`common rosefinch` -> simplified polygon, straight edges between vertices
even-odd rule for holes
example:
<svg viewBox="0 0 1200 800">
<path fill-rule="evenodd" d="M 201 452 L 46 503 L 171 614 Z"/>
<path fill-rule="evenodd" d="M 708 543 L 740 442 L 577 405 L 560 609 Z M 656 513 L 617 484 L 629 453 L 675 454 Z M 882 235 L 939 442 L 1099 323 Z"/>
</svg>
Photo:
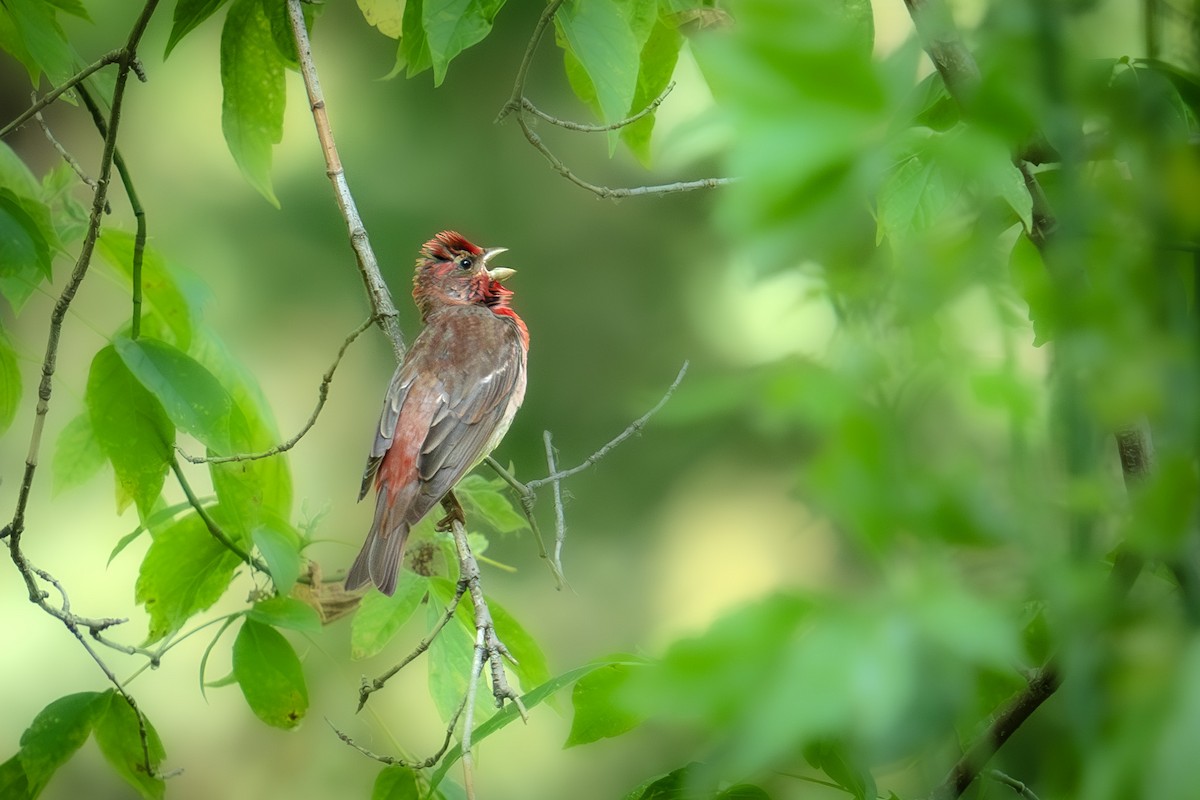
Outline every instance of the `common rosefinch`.
<svg viewBox="0 0 1200 800">
<path fill-rule="evenodd" d="M 503 267 L 488 268 L 489 261 L 506 248 L 482 250 L 455 232 L 445 231 L 423 245 L 416 263 L 413 296 L 425 326 L 390 381 L 358 499 L 365 497 L 373 477 L 378 492 L 372 528 L 345 581 L 348 590 L 372 581 L 384 594 L 393 595 L 408 532 L 475 466 L 498 445 L 508 429 L 525 393 L 528 340 L 526 325 L 508 304 L 513 293 L 499 284 L 515 272 Z"/>
</svg>

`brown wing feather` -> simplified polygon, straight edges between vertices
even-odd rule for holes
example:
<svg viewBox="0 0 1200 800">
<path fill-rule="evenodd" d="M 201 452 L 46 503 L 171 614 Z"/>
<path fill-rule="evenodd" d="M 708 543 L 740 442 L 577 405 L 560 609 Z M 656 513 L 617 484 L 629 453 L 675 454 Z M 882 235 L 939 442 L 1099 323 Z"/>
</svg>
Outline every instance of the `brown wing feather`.
<svg viewBox="0 0 1200 800">
<path fill-rule="evenodd" d="M 348 589 L 370 580 L 387 593 L 394 589 L 396 571 L 410 527 L 420 521 L 443 496 L 498 443 L 523 398 L 525 387 L 525 353 L 517 325 L 483 307 L 451 307 L 432 316 L 388 386 L 375 439 L 364 475 L 360 501 L 374 478 L 379 494 L 372 529 L 346 581 Z M 477 352 L 463 353 L 461 348 L 475 348 Z"/>
</svg>

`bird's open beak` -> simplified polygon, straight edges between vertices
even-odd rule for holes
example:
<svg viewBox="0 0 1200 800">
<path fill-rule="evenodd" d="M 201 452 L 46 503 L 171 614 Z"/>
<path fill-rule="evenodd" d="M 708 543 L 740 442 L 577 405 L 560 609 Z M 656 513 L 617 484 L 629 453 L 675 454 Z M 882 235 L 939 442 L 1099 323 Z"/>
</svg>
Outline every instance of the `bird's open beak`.
<svg viewBox="0 0 1200 800">
<path fill-rule="evenodd" d="M 490 278 L 495 281 L 502 282 L 515 274 L 516 270 L 504 267 L 495 267 L 487 271 Z M 507 248 L 498 247 L 486 250 L 482 257 L 482 263 L 485 268 L 490 260 L 494 257 L 508 251 Z"/>
</svg>

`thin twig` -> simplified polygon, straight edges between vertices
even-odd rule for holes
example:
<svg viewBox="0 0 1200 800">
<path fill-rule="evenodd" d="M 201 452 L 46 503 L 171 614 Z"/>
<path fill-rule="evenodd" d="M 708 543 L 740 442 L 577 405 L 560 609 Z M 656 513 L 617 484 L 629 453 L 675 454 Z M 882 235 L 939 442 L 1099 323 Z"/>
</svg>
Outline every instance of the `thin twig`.
<svg viewBox="0 0 1200 800">
<path fill-rule="evenodd" d="M 327 175 L 332 183 L 337 203 L 347 227 L 350 241 L 372 310 L 372 318 L 377 320 L 391 341 L 397 362 L 403 362 L 405 345 L 397 320 L 398 314 L 382 276 L 366 230 L 353 199 L 334 140 L 299 0 L 288 0 L 287 7 L 301 69 L 318 137 L 327 168 Z"/>
<path fill-rule="evenodd" d="M 626 440 L 640 431 L 651 417 L 667 403 L 682 381 L 690 364 L 685 360 L 676 377 L 661 399 L 650 410 L 634 421 L 623 431 L 575 467 L 554 473 L 543 478 L 532 480 L 524 485 L 530 490 L 535 490 L 548 483 L 556 482 L 575 475 L 593 465 Z"/>
<path fill-rule="evenodd" d="M 296 435 L 282 443 L 262 452 L 213 457 L 190 455 L 177 446 L 176 450 L 182 458 L 194 464 L 215 464 L 262 459 L 277 455 L 292 449 L 308 432 L 315 424 L 327 400 L 329 389 L 335 372 L 349 346 L 375 321 L 375 317 L 369 317 L 346 338 L 339 349 L 332 364 L 324 374 L 318 390 L 318 401 L 308 420 Z"/>
<path fill-rule="evenodd" d="M 114 152 L 114 164 L 121 179 L 128 200 L 135 218 L 136 229 L 131 274 L 132 319 L 131 326 L 131 338 L 137 339 L 140 334 L 143 301 L 142 294 L 142 272 L 147 235 L 147 222 L 146 215 L 128 168 L 120 149 L 116 148 Z M 78 86 L 80 96 L 93 119 L 94 124 L 102 136 L 106 136 L 107 126 L 102 111 L 84 84 Z"/>
<path fill-rule="evenodd" d="M 543 111 L 532 103 L 527 97 L 521 97 L 521 103 L 523 108 L 550 123 L 568 130 L 580 132 L 602 132 L 616 130 L 630 125 L 656 110 L 673 90 L 676 84 L 672 80 L 662 93 L 641 110 L 630 116 L 613 123 L 602 125 L 580 123 L 555 117 Z"/>
<path fill-rule="evenodd" d="M 253 569 L 270 576 L 270 570 L 266 564 L 249 553 L 232 540 L 214 520 L 194 493 L 177 459 L 172 457 L 170 465 L 189 503 L 203 522 L 210 533 L 215 539 Z"/>
<path fill-rule="evenodd" d="M 473 755 L 471 749 L 476 695 L 485 657 L 486 648 L 485 641 L 485 629 L 477 626 L 475 647 L 473 653 L 468 685 L 464 698 L 465 712 L 463 733 L 460 748 L 464 779 L 464 789 L 468 800 L 475 800 L 474 770 Z"/>
<path fill-rule="evenodd" d="M 675 193 L 714 188 L 732 183 L 736 179 L 723 177 L 636 187 L 608 187 L 592 183 L 578 176 L 544 144 L 539 135 L 530 127 L 525 111 L 531 110 L 552 123 L 577 130 L 592 129 L 563 121 L 538 111 L 524 93 L 526 81 L 535 53 L 547 27 L 565 0 L 551 0 L 544 10 L 535 26 L 517 72 L 512 93 L 498 114 L 495 122 L 500 122 L 514 111 L 525 139 L 548 161 L 552 168 L 569 181 L 601 198 L 612 199 Z M 654 110 L 661 101 L 661 97 L 632 119 L 595 128 L 595 130 L 608 130 L 620 127 Z"/>
<path fill-rule="evenodd" d="M 564 574 L 562 564 L 562 549 L 566 534 L 565 516 L 561 486 L 561 479 L 555 479 L 552 483 L 555 512 L 556 533 L 555 538 L 555 545 L 552 563 L 556 574 Z M 557 469 L 551 432 L 547 430 L 544 434 L 544 440 L 548 469 L 551 475 L 557 473 Z"/>
<path fill-rule="evenodd" d="M 7 125 L 0 129 L 0 139 L 4 138 L 33 118 L 43 109 L 55 101 L 64 93 L 80 83 L 95 72 L 110 64 L 119 63 L 129 50 L 128 44 L 125 48 L 114 50 L 102 56 L 95 62 L 82 69 L 60 86 L 54 89 L 35 102 L 32 106 Z M 131 57 L 123 67 L 122 71 L 127 73 L 136 59 Z M 138 32 L 139 40 L 142 32 Z"/>
<path fill-rule="evenodd" d="M 81 181 L 94 192 L 98 186 L 94 178 L 88 175 L 83 167 L 74 157 L 56 138 L 39 110 L 34 116 L 42 130 L 44 135 L 56 151 Z M 36 101 L 36 93 L 32 96 Z"/>
<path fill-rule="evenodd" d="M 467 589 L 467 583 L 460 578 L 454 598 L 448 603 L 441 617 L 438 622 L 426 637 L 421 640 L 411 653 L 391 668 L 374 679 L 369 681 L 364 675 L 359 694 L 359 702 L 357 711 L 361 711 L 372 693 L 383 688 L 387 681 L 427 650 L 446 624 L 452 619 L 461 600 Z"/>
<path fill-rule="evenodd" d="M 989 777 L 996 781 L 1006 785 L 1013 789 L 1016 794 L 1026 800 L 1039 800 L 1038 796 L 1024 783 L 996 769 L 992 769 L 987 773 Z"/>
<path fill-rule="evenodd" d="M 536 518 L 535 509 L 537 496 L 492 457 L 488 456 L 483 461 L 492 469 L 516 492 L 525 517 L 534 536 L 538 549 L 539 557 L 545 561 L 555 578 L 557 591 L 566 587 L 565 577 L 556 565 L 547 550 Z"/>
<path fill-rule="evenodd" d="M 446 732 L 442 745 L 435 753 L 421 761 L 401 759 L 391 756 L 375 753 L 358 744 L 353 738 L 333 725 L 327 718 L 326 721 L 342 741 L 368 757 L 385 764 L 418 769 L 428 768 L 437 764 L 450 747 L 458 720 L 462 714 L 467 702 L 467 696 L 465 693 L 463 699 L 451 717 L 447 725 Z"/>
</svg>

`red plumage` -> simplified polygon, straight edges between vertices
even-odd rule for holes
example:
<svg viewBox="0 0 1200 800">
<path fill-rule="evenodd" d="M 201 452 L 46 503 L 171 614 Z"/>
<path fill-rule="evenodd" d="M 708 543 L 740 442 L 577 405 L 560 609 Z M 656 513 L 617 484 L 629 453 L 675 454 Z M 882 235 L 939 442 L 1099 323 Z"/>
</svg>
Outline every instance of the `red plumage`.
<svg viewBox="0 0 1200 800">
<path fill-rule="evenodd" d="M 480 249 L 455 232 L 444 231 L 423 245 L 415 268 L 413 296 L 425 325 L 388 387 L 374 442 L 365 471 L 359 499 L 365 497 L 373 478 L 377 492 L 375 516 L 365 543 L 348 574 L 345 587 L 351 590 L 372 581 L 384 594 L 393 595 L 408 533 L 470 470 L 500 443 L 524 397 L 529 332 L 509 303 L 513 293 L 499 284 L 514 271 L 488 265 L 504 249 Z"/>
</svg>

